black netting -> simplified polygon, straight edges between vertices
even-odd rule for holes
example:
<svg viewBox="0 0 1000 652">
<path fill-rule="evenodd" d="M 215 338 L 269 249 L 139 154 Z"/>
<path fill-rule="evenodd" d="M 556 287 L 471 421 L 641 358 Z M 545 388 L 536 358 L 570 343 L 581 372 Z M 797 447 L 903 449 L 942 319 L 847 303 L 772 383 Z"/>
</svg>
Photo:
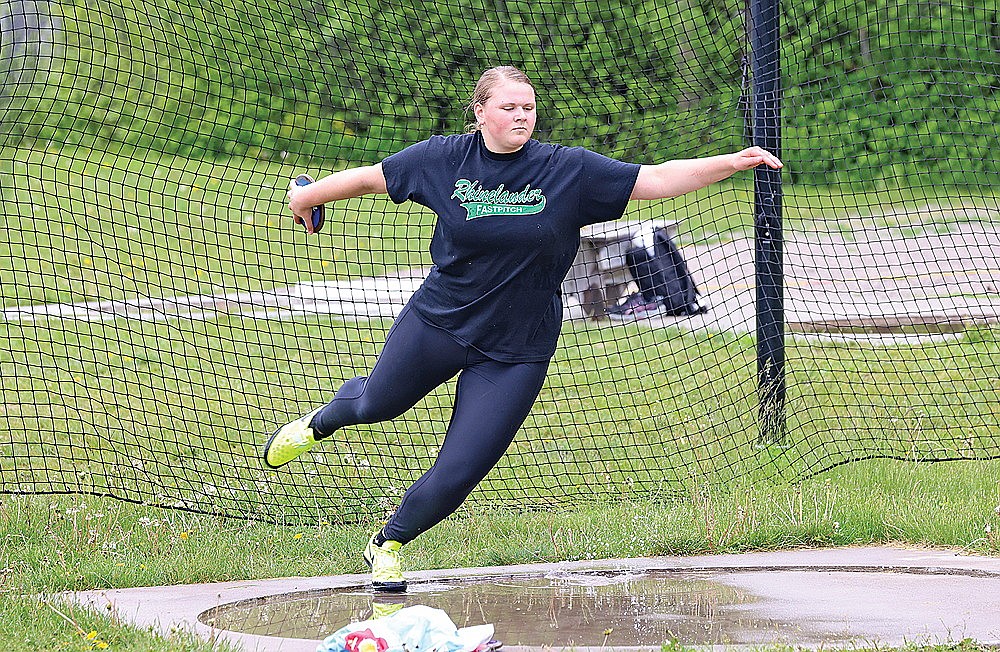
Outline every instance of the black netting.
<svg viewBox="0 0 1000 652">
<path fill-rule="evenodd" d="M 736 151 L 752 132 L 753 79 L 746 6 L 733 0 L 656 3 L 638 2 L 432 3 L 151 2 L 0 0 L 0 170 L 3 432 L 0 436 L 0 492 L 12 493 L 81 492 L 239 517 L 348 520 L 392 510 L 403 490 L 431 464 L 449 418 L 453 381 L 393 422 L 346 429 L 279 472 L 264 470 L 259 448 L 275 428 L 329 398 L 340 383 L 371 368 L 391 321 L 426 271 L 433 214 L 377 196 L 341 202 L 330 209 L 323 235 L 307 238 L 288 218 L 283 201 L 289 178 L 376 161 L 432 134 L 464 131 L 463 107 L 482 69 L 507 62 L 523 68 L 539 88 L 538 140 L 581 146 L 627 161 L 649 163 Z M 998 457 L 1000 213 L 996 191 L 1000 77 L 1000 17 L 978 2 L 807 0 L 780 7 L 785 383 L 783 437 L 761 437 L 756 340 L 753 172 L 671 201 L 633 203 L 623 229 L 669 224 L 711 310 L 702 316 L 615 321 L 599 318 L 601 307 L 634 290 L 622 265 L 622 238 L 588 232 L 581 255 L 591 259 L 564 288 L 568 316 L 546 386 L 510 451 L 470 499 L 475 503 L 534 507 L 592 499 L 665 496 L 740 479 L 799 478 L 863 457 L 933 460 Z"/>
</svg>

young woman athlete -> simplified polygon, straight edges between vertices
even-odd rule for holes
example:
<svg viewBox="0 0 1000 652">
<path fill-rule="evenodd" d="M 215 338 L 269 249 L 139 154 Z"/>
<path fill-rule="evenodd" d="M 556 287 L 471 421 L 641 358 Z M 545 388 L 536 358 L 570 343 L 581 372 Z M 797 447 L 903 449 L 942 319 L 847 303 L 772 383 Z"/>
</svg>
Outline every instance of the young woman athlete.
<svg viewBox="0 0 1000 652">
<path fill-rule="evenodd" d="M 368 542 L 363 554 L 372 571 L 376 591 L 404 591 L 405 585 L 398 549 L 455 511 L 504 454 L 540 391 L 560 332 L 562 309 L 559 288 L 576 255 L 582 226 L 621 218 L 629 200 L 669 198 L 689 192 L 762 164 L 778 169 L 783 165 L 776 156 L 756 146 L 728 155 L 647 165 L 624 163 L 580 148 L 546 144 L 531 139 L 537 116 L 534 86 L 520 70 L 506 65 L 483 72 L 469 105 L 476 119 L 467 134 L 431 137 L 372 165 L 337 172 L 306 186 L 290 185 L 287 202 L 296 222 L 312 233 L 311 207 L 368 194 L 387 194 L 394 202 L 415 201 L 438 215 L 430 247 L 433 264 L 430 273 L 395 320 L 373 370 L 344 383 L 329 403 L 279 428 L 264 447 L 265 463 L 277 469 L 343 427 L 395 419 L 436 387 L 458 374 L 453 414 L 435 463 L 407 490 L 393 516 Z"/>
</svg>

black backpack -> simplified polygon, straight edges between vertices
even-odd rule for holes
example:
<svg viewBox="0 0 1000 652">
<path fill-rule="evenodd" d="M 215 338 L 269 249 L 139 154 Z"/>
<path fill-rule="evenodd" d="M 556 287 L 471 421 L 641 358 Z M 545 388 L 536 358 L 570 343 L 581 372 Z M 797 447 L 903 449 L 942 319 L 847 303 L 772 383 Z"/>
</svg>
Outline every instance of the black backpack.
<svg viewBox="0 0 1000 652">
<path fill-rule="evenodd" d="M 652 251 L 643 247 L 633 247 L 626 251 L 626 261 L 630 271 L 645 299 L 650 300 L 659 299 L 669 315 L 695 315 L 707 312 L 708 307 L 699 302 L 699 294 L 685 260 L 665 228 L 661 227 L 654 231 Z"/>
</svg>

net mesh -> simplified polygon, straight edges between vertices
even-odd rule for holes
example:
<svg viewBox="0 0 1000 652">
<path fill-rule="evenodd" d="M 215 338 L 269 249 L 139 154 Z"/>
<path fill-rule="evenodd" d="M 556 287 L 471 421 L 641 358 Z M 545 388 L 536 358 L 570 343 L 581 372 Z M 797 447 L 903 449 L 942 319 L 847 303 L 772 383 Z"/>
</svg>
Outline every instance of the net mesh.
<svg viewBox="0 0 1000 652">
<path fill-rule="evenodd" d="M 374 195 L 331 205 L 323 235 L 308 238 L 288 220 L 283 201 L 289 178 L 373 162 L 435 133 L 464 131 L 463 107 L 482 69 L 507 62 L 523 68 L 539 89 L 537 137 L 640 163 L 723 153 L 744 147 L 751 83 L 746 6 L 732 0 L 668 3 L 540 0 L 529 13 L 507 2 L 301 3 L 0 0 L 0 185 L 2 302 L 0 488 L 3 493 L 85 493 L 242 518 L 351 521 L 391 512 L 405 488 L 432 463 L 450 414 L 453 380 L 392 422 L 345 429 L 279 472 L 264 470 L 259 449 L 276 427 L 328 400 L 341 383 L 372 368 L 391 321 L 426 273 L 433 214 Z M 471 504 L 537 507 L 590 500 L 672 496 L 700 486 L 772 479 L 797 480 L 854 460 L 877 457 L 919 460 L 987 459 L 999 456 L 1000 207 L 995 193 L 1000 95 L 1000 17 L 977 1 L 806 0 L 781 6 L 785 347 L 785 435 L 777 444 L 760 440 L 754 300 L 753 182 L 750 172 L 671 201 L 633 203 L 621 223 L 584 234 L 580 257 L 564 287 L 567 321 L 545 387 L 509 452 L 470 498 Z M 661 224 L 674 233 L 710 310 L 705 315 L 612 321 L 600 309 L 634 292 L 621 250 L 632 233 Z"/>
</svg>

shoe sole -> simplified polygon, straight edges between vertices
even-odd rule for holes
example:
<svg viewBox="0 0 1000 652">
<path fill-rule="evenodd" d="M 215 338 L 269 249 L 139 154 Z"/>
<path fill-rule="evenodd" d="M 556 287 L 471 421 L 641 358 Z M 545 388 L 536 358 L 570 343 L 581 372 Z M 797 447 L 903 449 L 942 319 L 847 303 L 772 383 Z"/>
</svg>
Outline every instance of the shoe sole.
<svg viewBox="0 0 1000 652">
<path fill-rule="evenodd" d="M 262 452 L 263 460 L 266 466 L 272 469 L 277 469 L 287 464 L 301 456 L 302 453 L 281 464 L 273 465 L 268 461 L 268 453 L 271 446 L 280 432 L 288 423 L 277 428 L 270 437 L 263 447 Z M 307 414 L 300 418 L 310 417 L 310 415 L 314 415 L 322 408 L 317 408 L 312 412 Z"/>
<path fill-rule="evenodd" d="M 378 593 L 402 593 L 407 591 L 407 582 L 403 580 L 399 582 L 380 582 L 372 580 L 372 586 L 373 590 Z M 373 568 L 372 560 L 368 557 L 367 550 L 363 552 L 363 559 L 370 569 Z"/>
<path fill-rule="evenodd" d="M 268 453 L 271 446 L 278 434 L 281 429 L 280 428 L 274 432 L 266 443 L 263 448 L 263 460 L 266 466 L 272 469 L 276 469 L 281 467 L 289 462 L 282 464 L 276 465 L 272 465 L 268 460 Z"/>
<path fill-rule="evenodd" d="M 272 465 L 268 460 L 268 453 L 271 446 L 280 432 L 281 428 L 280 428 L 274 432 L 266 443 L 263 448 L 263 460 L 266 466 L 272 469 L 277 469 L 293 461 L 302 455 L 303 452 L 284 463 L 276 465 Z"/>
</svg>

